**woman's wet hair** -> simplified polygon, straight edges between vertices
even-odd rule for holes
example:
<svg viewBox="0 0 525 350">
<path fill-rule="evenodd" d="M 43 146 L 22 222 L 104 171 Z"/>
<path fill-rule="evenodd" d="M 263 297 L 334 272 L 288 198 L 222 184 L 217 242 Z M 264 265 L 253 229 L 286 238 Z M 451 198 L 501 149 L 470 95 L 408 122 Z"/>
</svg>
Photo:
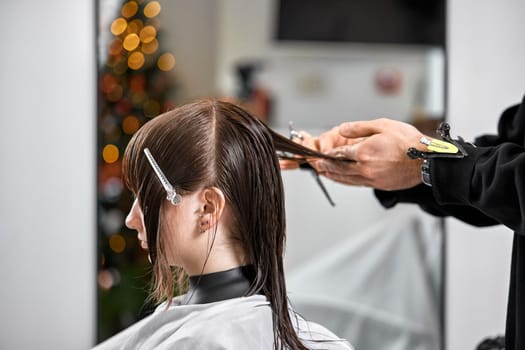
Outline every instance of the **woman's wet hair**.
<svg viewBox="0 0 525 350">
<path fill-rule="evenodd" d="M 242 108 L 232 103 L 214 100 L 202 100 L 176 108 L 149 121 L 133 136 L 124 153 L 123 162 L 124 182 L 135 195 L 143 211 L 150 257 L 153 267 L 152 297 L 155 302 L 170 301 L 177 287 L 175 280 L 180 284 L 184 276 L 182 270 L 174 271 L 168 262 L 165 241 L 161 236 L 162 208 L 166 203 L 166 192 L 158 180 L 144 153 L 144 149 L 148 148 L 169 181 L 182 196 L 202 188 L 215 186 L 223 192 L 231 215 L 230 232 L 233 240 L 242 246 L 246 262 L 255 266 L 255 278 L 248 294 L 261 293 L 267 297 L 273 312 L 275 348 L 305 349 L 294 330 L 289 312 L 283 265 L 283 256 L 285 245 L 285 213 L 283 185 L 276 151 L 292 152 L 299 155 L 316 157 L 317 153 L 303 147 L 272 131 L 265 124 Z"/>
</svg>

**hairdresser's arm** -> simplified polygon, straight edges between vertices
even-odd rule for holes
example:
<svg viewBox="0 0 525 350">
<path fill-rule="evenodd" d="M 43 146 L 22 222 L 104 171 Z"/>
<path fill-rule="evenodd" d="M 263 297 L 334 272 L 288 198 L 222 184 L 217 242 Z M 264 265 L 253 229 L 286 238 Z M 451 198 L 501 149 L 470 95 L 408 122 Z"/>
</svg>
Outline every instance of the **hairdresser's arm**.
<svg viewBox="0 0 525 350">
<path fill-rule="evenodd" d="M 478 209 L 467 205 L 457 204 L 444 205 L 437 202 L 432 192 L 432 188 L 421 183 L 421 161 L 413 160 L 408 157 L 406 152 L 409 147 L 419 147 L 419 140 L 423 134 L 412 126 L 398 121 L 380 119 L 369 121 L 344 123 L 339 127 L 321 135 L 316 142 L 318 146 L 318 150 L 330 154 L 338 154 L 355 160 L 355 163 L 345 163 L 326 161 L 318 161 L 315 165 L 319 171 L 331 179 L 345 184 L 374 187 L 374 194 L 385 208 L 392 208 L 398 203 L 411 203 L 419 205 L 424 211 L 436 216 L 453 216 L 468 223 L 478 226 L 487 226 L 499 223 Z M 334 134 L 335 129 L 338 134 Z"/>
<path fill-rule="evenodd" d="M 421 205 L 426 210 L 437 215 L 451 215 L 470 223 L 480 225 L 504 224 L 516 231 L 525 232 L 525 189 L 522 185 L 523 173 L 525 169 L 525 150 L 523 146 L 509 142 L 487 147 L 476 147 L 467 144 L 463 144 L 469 155 L 461 159 L 435 158 L 430 163 L 432 188 L 424 188 L 420 179 L 420 161 L 416 162 L 407 157 L 406 151 L 409 147 L 418 145 L 421 134 L 414 128 L 404 123 L 388 120 L 379 120 L 368 122 L 346 123 L 341 126 L 340 135 L 351 137 L 368 137 L 360 143 L 335 149 L 329 152 L 343 154 L 357 162 L 342 165 L 335 162 L 317 161 L 316 168 L 335 180 L 349 184 L 362 185 L 384 190 L 396 190 L 389 193 L 382 193 L 376 190 L 376 194 L 384 206 L 389 201 L 413 202 Z M 525 109 L 513 109 L 515 125 L 521 120 L 525 120 Z"/>
</svg>

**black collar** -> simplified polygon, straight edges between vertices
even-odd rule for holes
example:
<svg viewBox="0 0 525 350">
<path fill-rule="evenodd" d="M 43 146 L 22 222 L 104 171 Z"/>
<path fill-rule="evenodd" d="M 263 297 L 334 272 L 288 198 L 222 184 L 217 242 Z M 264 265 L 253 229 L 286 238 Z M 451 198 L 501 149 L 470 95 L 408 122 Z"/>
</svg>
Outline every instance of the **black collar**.
<svg viewBox="0 0 525 350">
<path fill-rule="evenodd" d="M 250 288 L 255 278 L 255 269 L 253 265 L 246 265 L 248 266 L 237 267 L 229 270 L 194 276 L 189 276 L 189 281 L 190 287 L 186 295 L 184 304 L 202 304 L 225 300 L 249 295 Z"/>
</svg>

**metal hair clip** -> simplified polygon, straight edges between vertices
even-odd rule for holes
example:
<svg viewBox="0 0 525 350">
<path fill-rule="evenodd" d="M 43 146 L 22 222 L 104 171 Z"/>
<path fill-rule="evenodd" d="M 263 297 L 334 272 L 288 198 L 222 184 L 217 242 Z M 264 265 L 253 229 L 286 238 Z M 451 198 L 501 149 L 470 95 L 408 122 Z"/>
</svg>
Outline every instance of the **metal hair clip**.
<svg viewBox="0 0 525 350">
<path fill-rule="evenodd" d="M 318 185 L 321 189 L 327 199 L 332 206 L 335 206 L 335 203 L 330 196 L 319 175 L 316 169 L 311 166 L 308 162 L 299 162 L 299 169 L 310 171 Z M 300 133 L 293 129 L 293 122 L 289 121 L 289 139 L 292 140 L 295 138 L 302 140 L 305 138 Z"/>
<path fill-rule="evenodd" d="M 166 199 L 174 205 L 178 205 L 181 201 L 181 195 L 177 194 L 175 188 L 171 184 L 166 177 L 153 157 L 151 153 L 148 148 L 144 148 L 144 152 L 149 162 L 156 174 L 158 178 L 165 190 L 167 194 Z"/>
</svg>

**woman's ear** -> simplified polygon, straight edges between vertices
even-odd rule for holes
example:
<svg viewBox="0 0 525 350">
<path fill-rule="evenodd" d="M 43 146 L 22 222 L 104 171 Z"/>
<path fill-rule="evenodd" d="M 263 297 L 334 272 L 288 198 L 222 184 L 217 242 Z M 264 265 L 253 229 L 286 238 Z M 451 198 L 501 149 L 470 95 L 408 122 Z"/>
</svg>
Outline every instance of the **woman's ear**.
<svg viewBox="0 0 525 350">
<path fill-rule="evenodd" d="M 203 222 L 202 229 L 207 230 L 213 226 L 217 225 L 224 211 L 226 201 L 223 192 L 219 188 L 215 187 L 208 187 L 210 188 L 205 188 L 202 192 L 203 207 L 201 208 L 203 216 L 204 221 Z"/>
</svg>

